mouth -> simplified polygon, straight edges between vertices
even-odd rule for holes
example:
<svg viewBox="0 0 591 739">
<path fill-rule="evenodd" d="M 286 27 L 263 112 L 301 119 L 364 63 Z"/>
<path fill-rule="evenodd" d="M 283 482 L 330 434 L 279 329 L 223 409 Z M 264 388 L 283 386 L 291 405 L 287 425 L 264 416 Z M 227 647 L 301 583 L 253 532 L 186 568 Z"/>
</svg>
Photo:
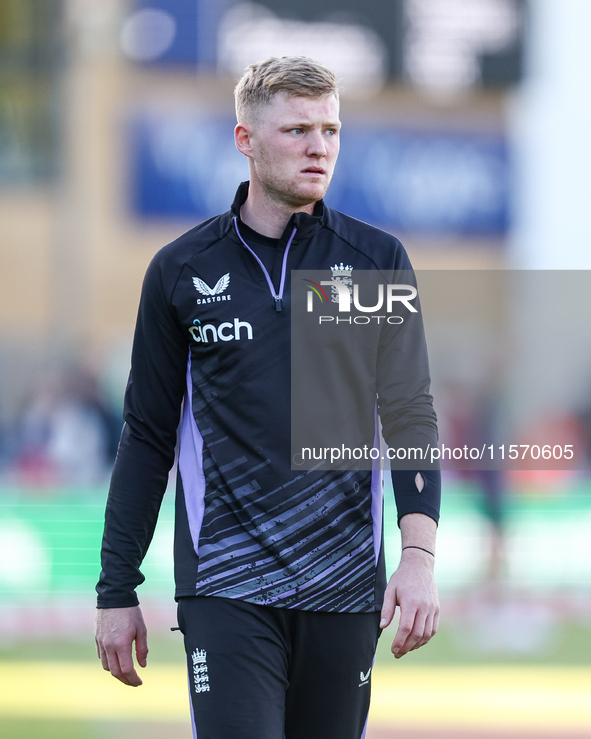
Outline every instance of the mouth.
<svg viewBox="0 0 591 739">
<path fill-rule="evenodd" d="M 319 175 L 325 175 L 325 171 L 322 167 L 311 166 L 301 171 L 304 173 L 314 174 Z"/>
</svg>

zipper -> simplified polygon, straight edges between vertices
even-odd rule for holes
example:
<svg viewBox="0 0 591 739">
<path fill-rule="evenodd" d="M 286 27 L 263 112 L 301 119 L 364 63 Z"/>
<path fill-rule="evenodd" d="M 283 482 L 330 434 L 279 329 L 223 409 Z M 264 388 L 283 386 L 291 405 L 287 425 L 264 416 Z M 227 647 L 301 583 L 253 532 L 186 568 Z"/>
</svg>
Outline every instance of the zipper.
<svg viewBox="0 0 591 739">
<path fill-rule="evenodd" d="M 283 257 L 279 290 L 276 294 L 275 289 L 269 274 L 264 264 L 258 256 L 242 237 L 238 228 L 237 217 L 234 217 L 234 224 L 236 232 L 241 242 L 254 257 L 262 270 L 270 290 L 275 302 L 275 310 L 278 312 L 282 311 L 282 303 L 284 291 L 287 267 L 287 260 L 290 247 L 298 228 L 294 227 L 285 249 Z"/>
</svg>

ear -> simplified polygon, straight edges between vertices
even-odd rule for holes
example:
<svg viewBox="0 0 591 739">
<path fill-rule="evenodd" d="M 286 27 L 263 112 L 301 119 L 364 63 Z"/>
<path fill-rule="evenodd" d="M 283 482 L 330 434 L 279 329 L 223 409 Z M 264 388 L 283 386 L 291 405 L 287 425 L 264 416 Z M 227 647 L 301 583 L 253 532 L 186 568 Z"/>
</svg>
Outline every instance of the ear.
<svg viewBox="0 0 591 739">
<path fill-rule="evenodd" d="M 234 130 L 234 135 L 236 148 L 244 155 L 250 158 L 253 156 L 252 149 L 252 126 L 247 123 L 238 123 Z"/>
</svg>

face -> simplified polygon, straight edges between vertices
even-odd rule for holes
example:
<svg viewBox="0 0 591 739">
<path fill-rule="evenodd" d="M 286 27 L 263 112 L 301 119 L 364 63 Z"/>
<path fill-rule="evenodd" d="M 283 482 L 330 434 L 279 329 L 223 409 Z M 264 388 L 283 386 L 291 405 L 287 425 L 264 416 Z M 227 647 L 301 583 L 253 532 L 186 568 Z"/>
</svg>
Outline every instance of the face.
<svg viewBox="0 0 591 739">
<path fill-rule="evenodd" d="M 339 136 L 340 124 L 338 99 L 333 95 L 320 98 L 294 97 L 281 93 L 274 96 L 271 102 L 259 111 L 255 121 L 249 127 L 249 150 L 239 147 L 250 159 L 251 179 L 255 177 L 269 197 L 291 207 L 301 207 L 315 202 L 324 196 L 331 180 L 340 146 Z"/>
</svg>

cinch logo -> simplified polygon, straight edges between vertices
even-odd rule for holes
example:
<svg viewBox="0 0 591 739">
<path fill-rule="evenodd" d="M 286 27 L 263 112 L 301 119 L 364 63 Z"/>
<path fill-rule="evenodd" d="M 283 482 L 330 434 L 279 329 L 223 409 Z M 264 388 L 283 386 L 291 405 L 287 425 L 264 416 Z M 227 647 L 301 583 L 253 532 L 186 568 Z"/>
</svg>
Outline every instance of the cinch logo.
<svg viewBox="0 0 591 739">
<path fill-rule="evenodd" d="M 193 277 L 193 283 L 196 290 L 203 295 L 208 297 L 198 299 L 196 301 L 198 305 L 207 303 L 231 300 L 231 295 L 221 295 L 228 287 L 230 280 L 230 273 L 227 273 L 219 279 L 214 287 L 212 288 L 200 278 Z"/>
<path fill-rule="evenodd" d="M 241 321 L 236 317 L 232 323 L 228 322 L 221 323 L 218 327 L 212 324 L 208 324 L 202 325 L 200 319 L 195 319 L 192 326 L 188 329 L 194 341 L 202 343 L 225 341 L 239 340 L 244 337 L 244 331 L 246 331 L 246 337 L 249 341 L 253 339 L 253 330 L 250 323 Z"/>
</svg>

